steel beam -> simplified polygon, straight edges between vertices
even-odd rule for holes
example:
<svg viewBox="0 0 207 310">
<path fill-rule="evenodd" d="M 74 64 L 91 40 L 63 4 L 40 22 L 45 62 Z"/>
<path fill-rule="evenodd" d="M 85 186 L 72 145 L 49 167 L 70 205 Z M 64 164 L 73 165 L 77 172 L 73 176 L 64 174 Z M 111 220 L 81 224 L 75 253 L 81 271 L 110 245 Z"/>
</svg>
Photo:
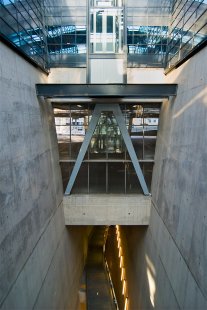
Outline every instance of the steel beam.
<svg viewBox="0 0 207 310">
<path fill-rule="evenodd" d="M 72 97 L 91 98 L 110 97 L 123 98 L 127 97 L 140 98 L 167 98 L 170 96 L 175 96 L 177 92 L 177 84 L 36 84 L 36 91 L 38 96 L 42 96 L 48 98 L 63 98 Z"/>
<path fill-rule="evenodd" d="M 65 193 L 65 195 L 69 195 L 71 191 L 73 186 L 79 170 L 82 163 L 87 150 L 94 132 L 97 124 L 100 117 L 101 112 L 98 105 L 96 105 L 90 122 L 83 142 L 80 149 L 76 162 L 69 180 Z"/>
<path fill-rule="evenodd" d="M 113 111 L 118 124 L 123 138 L 127 149 L 129 154 L 135 170 L 139 180 L 140 184 L 145 195 L 149 195 L 149 193 L 143 174 L 138 161 L 137 156 L 134 149 L 131 139 L 127 130 L 124 118 L 120 108 L 118 104 L 115 104 L 113 107 Z"/>
<path fill-rule="evenodd" d="M 87 150 L 99 119 L 101 115 L 101 112 L 105 111 L 109 111 L 113 112 L 125 143 L 126 147 L 128 151 L 136 173 L 144 194 L 145 195 L 150 195 L 149 191 L 146 184 L 145 180 L 136 155 L 131 139 L 127 130 L 125 122 L 124 117 L 118 104 L 96 104 L 86 135 L 81 147 L 74 167 L 65 192 L 65 196 L 70 194 L 76 178 L 79 170 L 82 163 Z"/>
</svg>

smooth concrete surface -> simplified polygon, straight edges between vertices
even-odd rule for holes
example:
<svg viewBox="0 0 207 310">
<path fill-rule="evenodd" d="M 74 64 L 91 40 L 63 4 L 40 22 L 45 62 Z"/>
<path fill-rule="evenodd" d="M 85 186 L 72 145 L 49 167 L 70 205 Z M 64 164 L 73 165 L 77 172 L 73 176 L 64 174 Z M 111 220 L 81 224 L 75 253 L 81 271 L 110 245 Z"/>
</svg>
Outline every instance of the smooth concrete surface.
<svg viewBox="0 0 207 310">
<path fill-rule="evenodd" d="M 163 83 L 167 82 L 165 80 L 164 69 L 162 68 L 127 68 L 127 83 L 132 84 L 150 84 Z"/>
<path fill-rule="evenodd" d="M 123 79 L 125 71 L 125 63 L 124 59 L 103 59 L 99 58 L 101 59 L 90 59 L 90 64 L 91 84 L 95 83 L 95 84 L 99 83 L 103 84 L 114 83 L 123 83 Z"/>
<path fill-rule="evenodd" d="M 142 195 L 106 194 L 89 194 L 91 195 L 84 194 L 70 195 L 64 196 L 63 201 L 65 220 L 65 225 L 117 225 L 115 224 L 124 225 L 148 225 L 149 221 L 151 202 L 151 198 L 147 196 Z"/>
<path fill-rule="evenodd" d="M 63 84 L 85 84 L 86 82 L 86 68 L 51 68 L 50 71 L 50 73 L 48 77 L 48 83 Z"/>
<path fill-rule="evenodd" d="M 0 66 L 0 193 L 0 309 L 76 309 L 77 300 L 78 282 L 83 267 L 86 250 L 88 230 L 83 227 L 73 227 L 65 228 L 62 205 L 62 186 L 58 161 L 58 151 L 51 105 L 36 100 L 35 83 L 45 83 L 49 78 L 33 67 L 1 43 Z M 148 229 L 144 227 L 122 227 L 123 240 L 125 237 L 125 257 L 131 309 L 207 309 L 207 217 L 206 209 L 207 195 L 206 186 L 207 166 L 206 162 L 207 154 L 207 49 L 205 48 L 183 65 L 166 76 L 165 81 L 169 83 L 178 83 L 178 95 L 170 103 L 164 102 L 162 107 L 156 149 L 152 188 L 152 199 L 153 205 Z M 144 217 L 137 205 L 137 199 L 130 195 L 133 200 L 128 204 L 117 194 L 125 208 L 121 209 L 117 201 L 114 213 L 107 201 L 98 201 L 98 196 L 94 197 L 93 206 L 87 195 L 79 201 L 72 194 L 66 204 L 66 223 L 73 220 L 68 218 L 70 212 L 82 225 L 95 224 L 116 224 L 131 225 L 133 216 L 134 225 L 148 225 L 149 209 Z M 72 196 L 76 202 L 67 205 Z M 138 221 L 140 213 L 143 218 L 143 224 Z M 101 222 L 97 221 L 97 213 L 99 218 L 106 218 Z"/>
<path fill-rule="evenodd" d="M 0 49 L 0 180 L 0 309 L 75 309 L 79 283 L 79 278 L 82 272 L 87 246 L 87 228 L 74 227 L 70 229 L 65 228 L 62 204 L 62 183 L 59 162 L 58 149 L 52 108 L 49 104 L 37 100 L 35 88 L 35 83 L 47 82 L 47 76 L 20 57 L 2 43 Z"/>
<path fill-rule="evenodd" d="M 132 309 L 198 309 L 202 310 L 207 309 L 207 198 L 206 184 L 207 168 L 206 160 L 207 156 L 207 55 L 207 48 L 205 48 L 180 67 L 166 76 L 166 82 L 178 83 L 178 95 L 169 105 L 166 101 L 162 107 L 157 141 L 152 184 L 152 204 L 150 221 L 148 230 L 140 227 L 123 227 L 122 231 L 126 239 L 126 250 L 129 291 L 130 304 Z"/>
</svg>

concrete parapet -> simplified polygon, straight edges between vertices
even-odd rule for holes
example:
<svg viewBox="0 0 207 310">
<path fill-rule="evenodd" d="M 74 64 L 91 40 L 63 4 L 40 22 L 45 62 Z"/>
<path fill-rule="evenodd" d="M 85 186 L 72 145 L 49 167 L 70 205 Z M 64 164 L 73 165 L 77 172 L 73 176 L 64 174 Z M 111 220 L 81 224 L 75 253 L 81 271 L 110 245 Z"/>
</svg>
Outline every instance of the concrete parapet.
<svg viewBox="0 0 207 310">
<path fill-rule="evenodd" d="M 115 224 L 124 225 L 148 225 L 149 223 L 150 212 L 151 202 L 151 198 L 147 196 L 141 195 L 130 195 L 108 194 L 91 195 L 83 194 L 78 194 L 76 195 L 64 196 L 63 202 L 65 219 L 65 225 L 117 225 Z"/>
</svg>

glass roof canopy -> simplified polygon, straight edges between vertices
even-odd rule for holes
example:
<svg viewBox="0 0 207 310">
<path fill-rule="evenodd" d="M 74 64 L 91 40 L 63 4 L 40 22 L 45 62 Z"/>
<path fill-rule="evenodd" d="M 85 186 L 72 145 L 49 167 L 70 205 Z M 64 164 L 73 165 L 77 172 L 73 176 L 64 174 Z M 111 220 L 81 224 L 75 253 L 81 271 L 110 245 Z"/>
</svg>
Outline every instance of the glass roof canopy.
<svg viewBox="0 0 207 310">
<path fill-rule="evenodd" d="M 109 53 L 119 55 L 127 53 L 127 67 L 160 67 L 171 68 L 188 56 L 192 51 L 207 41 L 207 0 L 173 0 L 152 0 L 148 1 L 142 0 L 128 0 L 126 5 L 124 0 L 90 1 L 87 8 L 87 0 L 63 0 L 59 1 L 51 0 L 1 0 L 1 31 L 4 37 L 43 68 L 54 67 L 87 67 L 87 55 L 99 53 L 103 55 Z"/>
</svg>

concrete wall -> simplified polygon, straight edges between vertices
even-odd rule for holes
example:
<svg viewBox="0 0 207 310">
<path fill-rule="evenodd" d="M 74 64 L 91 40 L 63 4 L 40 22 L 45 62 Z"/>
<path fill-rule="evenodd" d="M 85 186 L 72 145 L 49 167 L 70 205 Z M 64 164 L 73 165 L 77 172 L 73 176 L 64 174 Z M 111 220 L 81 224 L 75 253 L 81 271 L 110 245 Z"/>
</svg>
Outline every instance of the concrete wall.
<svg viewBox="0 0 207 310">
<path fill-rule="evenodd" d="M 49 104 L 37 100 L 34 83 L 47 82 L 47 76 L 35 68 L 1 43 L 0 57 L 1 61 L 0 68 L 0 309 L 7 309 L 67 309 L 74 309 L 77 299 L 77 294 L 79 282 L 79 277 L 82 271 L 86 249 L 87 229 L 77 227 L 65 229 L 62 202 L 62 184 L 58 160 L 58 151 L 52 110 Z"/>
<path fill-rule="evenodd" d="M 153 203 L 149 228 L 145 229 L 136 227 L 121 228 L 127 239 L 128 257 L 128 269 L 130 309 L 182 309 L 207 309 L 207 192 L 206 188 L 207 182 L 207 147 L 207 48 L 205 48 L 176 70 L 167 75 L 166 82 L 179 83 L 177 98 L 169 103 L 165 102 L 162 107 L 160 124 L 156 149 L 155 162 L 152 185 L 152 199 Z"/>
<path fill-rule="evenodd" d="M 123 83 L 123 80 L 125 72 L 125 63 L 124 59 L 90 59 L 90 63 L 91 77 L 90 76 L 91 83 L 101 83 L 105 84 L 112 83 Z"/>
<path fill-rule="evenodd" d="M 79 195 L 72 194 L 74 195 L 68 195 L 63 198 L 63 202 L 65 221 L 65 225 L 117 225 L 115 224 L 124 225 L 148 225 L 150 216 L 151 201 L 150 197 L 142 195 L 110 194 L 85 194 Z"/>
<path fill-rule="evenodd" d="M 142 84 L 165 83 L 165 79 L 164 70 L 163 68 L 127 68 L 127 83 L 130 84 Z"/>
<path fill-rule="evenodd" d="M 48 77 L 48 83 L 67 84 L 85 84 L 86 82 L 86 68 L 51 68 L 50 71 L 50 73 Z"/>
</svg>

